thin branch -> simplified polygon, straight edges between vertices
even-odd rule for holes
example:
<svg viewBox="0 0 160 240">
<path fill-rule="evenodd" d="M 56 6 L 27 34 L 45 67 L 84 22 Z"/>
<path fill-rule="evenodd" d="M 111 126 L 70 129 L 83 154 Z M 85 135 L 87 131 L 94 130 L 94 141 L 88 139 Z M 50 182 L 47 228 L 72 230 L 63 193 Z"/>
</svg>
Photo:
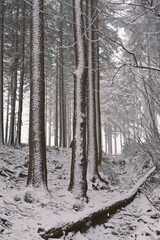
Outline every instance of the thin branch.
<svg viewBox="0 0 160 240">
<path fill-rule="evenodd" d="M 138 63 L 136 57 L 134 53 L 129 51 L 129 50 L 124 47 L 124 45 L 119 42 L 117 42 L 117 41 L 110 38 L 107 38 L 112 42 L 113 42 L 117 44 L 124 50 L 129 54 L 132 55 L 137 66 L 138 66 Z"/>
<path fill-rule="evenodd" d="M 145 195 L 147 199 L 156 210 L 160 211 L 160 208 L 156 207 L 146 194 Z"/>
<path fill-rule="evenodd" d="M 135 65 L 129 64 L 131 67 L 143 69 L 152 70 L 160 72 L 160 69 L 154 67 L 142 66 Z"/>
<path fill-rule="evenodd" d="M 111 85 L 109 87 L 113 86 L 114 82 L 114 80 L 116 76 L 121 69 L 122 68 L 127 65 L 125 64 L 124 64 L 120 66 L 114 75 L 111 81 L 112 81 Z"/>
</svg>

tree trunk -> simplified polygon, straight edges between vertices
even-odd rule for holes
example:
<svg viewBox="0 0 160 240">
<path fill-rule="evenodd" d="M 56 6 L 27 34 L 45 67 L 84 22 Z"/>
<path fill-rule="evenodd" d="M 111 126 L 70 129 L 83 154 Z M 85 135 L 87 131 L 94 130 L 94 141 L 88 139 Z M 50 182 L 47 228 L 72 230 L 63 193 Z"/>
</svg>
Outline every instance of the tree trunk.
<svg viewBox="0 0 160 240">
<path fill-rule="evenodd" d="M 123 146 L 122 137 L 122 133 L 120 129 L 120 145 L 121 153 L 122 153 Z"/>
<path fill-rule="evenodd" d="M 116 156 L 117 154 L 117 128 L 115 124 L 114 127 L 114 146 L 115 152 L 114 150 Z"/>
<path fill-rule="evenodd" d="M 95 98 L 96 116 L 96 126 L 97 142 L 98 160 L 98 164 L 101 165 L 102 161 L 102 147 L 101 124 L 101 120 L 100 101 L 100 80 L 99 61 L 99 49 L 98 30 L 99 26 L 98 8 L 98 0 L 93 1 L 93 5 L 94 3 L 93 13 L 95 17 L 92 19 L 93 23 L 93 62 L 93 66 L 95 78 Z"/>
<path fill-rule="evenodd" d="M 14 145 L 15 143 L 15 116 L 16 102 L 17 84 L 17 79 L 18 61 L 18 28 L 19 10 L 19 2 L 17 2 L 16 20 L 16 32 L 14 37 L 14 41 L 13 43 L 15 47 L 15 52 L 14 54 L 12 67 L 11 72 L 12 72 L 11 75 L 11 108 L 10 125 L 9 143 L 10 145 Z"/>
<path fill-rule="evenodd" d="M 51 93 L 49 93 L 49 97 L 48 108 L 49 112 L 48 119 L 48 143 L 49 147 L 51 147 L 51 143 L 52 129 L 52 102 Z"/>
<path fill-rule="evenodd" d="M 48 146 L 51 147 L 51 110 L 49 113 L 49 119 L 48 132 Z"/>
<path fill-rule="evenodd" d="M 60 147 L 65 148 L 66 146 L 66 111 L 65 94 L 64 83 L 64 79 L 63 60 L 63 25 L 63 3 L 60 3 L 60 18 L 61 16 L 60 23 L 60 43 L 59 56 L 59 60 L 60 68 L 59 66 L 60 74 L 59 72 L 60 82 L 59 86 L 60 88 L 59 92 L 60 94 Z"/>
<path fill-rule="evenodd" d="M 147 97 L 148 99 L 148 105 L 150 117 L 151 124 L 152 126 L 152 130 L 151 130 L 153 135 L 152 135 L 154 140 L 159 141 L 159 134 L 157 126 L 156 112 L 155 109 L 154 94 L 154 89 L 153 84 L 152 73 L 150 69 L 148 71 L 148 81 L 149 91 L 148 91 L 149 93 Z M 150 62 L 149 51 L 147 52 L 148 56 L 148 65 L 150 68 Z M 149 40 L 148 41 L 149 43 Z"/>
<path fill-rule="evenodd" d="M 4 6 L 4 2 L 5 1 L 1 0 L 0 5 L 0 146 L 2 146 L 4 142 L 4 131 L 3 127 L 4 129 L 3 122 L 3 22 L 4 16 L 3 18 Z"/>
<path fill-rule="evenodd" d="M 8 82 L 8 89 L 7 104 L 6 118 L 5 133 L 5 144 L 9 143 L 8 142 L 8 130 L 9 116 L 9 109 L 10 103 L 9 105 L 10 99 L 10 94 L 9 81 Z"/>
<path fill-rule="evenodd" d="M 58 83 L 58 59 L 55 60 L 57 60 L 56 65 L 57 65 L 56 70 L 57 70 L 56 77 L 56 99 L 55 100 L 56 104 L 55 119 L 55 146 L 59 147 L 58 146 L 58 126 L 59 128 L 58 119 L 59 119 L 58 116 L 59 116 L 58 111 L 58 104 L 59 106 L 58 101 L 58 88 L 59 90 Z"/>
<path fill-rule="evenodd" d="M 107 126 L 105 122 L 104 128 L 105 140 L 105 151 L 107 156 L 108 150 L 107 146 L 108 144 L 107 131 Z"/>
<path fill-rule="evenodd" d="M 94 40 L 93 28 L 94 10 L 94 5 L 92 0 L 88 0 L 88 28 L 88 79 L 88 128 L 88 163 L 89 179 L 94 182 L 98 177 L 98 157 L 97 142 L 96 121 L 96 116 L 95 95 L 95 80 L 96 72 L 94 68 L 95 67 L 94 52 L 94 47 L 93 43 L 95 39 Z"/>
<path fill-rule="evenodd" d="M 29 165 L 28 174 L 27 185 L 31 185 L 36 188 L 42 187 L 47 187 L 47 177 L 46 154 L 45 129 L 44 113 L 45 111 L 45 92 L 44 69 L 44 48 L 43 15 L 43 0 L 33 0 L 32 3 L 31 31 L 31 79 L 30 110 L 30 125 L 29 148 Z"/>
<path fill-rule="evenodd" d="M 71 117 L 72 119 L 71 112 L 71 107 L 72 109 L 71 102 L 71 98 L 70 100 L 69 98 L 68 102 L 67 106 L 68 104 L 67 111 L 68 109 L 67 116 L 67 145 L 69 148 L 71 141 Z"/>
<path fill-rule="evenodd" d="M 76 70 L 74 74 L 74 109 L 73 132 L 73 139 L 72 154 L 71 171 L 70 182 L 68 190 L 72 191 L 76 198 L 81 198 L 86 197 L 87 188 L 86 171 L 87 167 L 86 156 L 86 113 L 85 109 L 86 103 L 85 99 L 86 99 L 85 93 L 86 85 L 86 76 L 87 78 L 86 64 L 85 47 L 83 23 L 82 12 L 82 0 L 73 0 L 73 7 L 74 29 L 75 50 L 76 66 Z"/>
<path fill-rule="evenodd" d="M 112 155 L 113 151 L 112 150 L 112 128 L 111 124 L 108 124 L 108 153 Z"/>
<path fill-rule="evenodd" d="M 16 143 L 19 147 L 21 144 L 21 134 L 22 120 L 22 116 L 23 100 L 23 93 L 24 77 L 24 69 L 25 53 L 25 2 L 23 2 L 22 17 L 23 18 L 22 25 L 22 49 L 21 53 L 22 57 L 21 63 L 20 78 L 19 96 L 19 107 L 18 116 L 17 133 L 17 141 Z"/>
<path fill-rule="evenodd" d="M 45 118 L 44 122 L 45 120 L 45 132 L 46 146 L 47 144 L 47 125 L 48 117 L 47 113 L 48 107 L 48 85 L 47 87 L 48 83 L 48 80 L 46 75 L 45 77 L 45 115 L 44 120 Z M 44 73 L 45 75 L 45 71 L 44 69 Z"/>
</svg>

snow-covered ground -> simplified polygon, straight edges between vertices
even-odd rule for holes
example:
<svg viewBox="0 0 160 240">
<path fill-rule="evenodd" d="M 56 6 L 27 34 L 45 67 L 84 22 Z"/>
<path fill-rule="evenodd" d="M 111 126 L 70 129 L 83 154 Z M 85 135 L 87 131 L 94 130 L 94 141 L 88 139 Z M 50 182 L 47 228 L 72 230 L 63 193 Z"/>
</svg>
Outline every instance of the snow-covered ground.
<svg viewBox="0 0 160 240">
<path fill-rule="evenodd" d="M 88 198 L 88 203 L 77 200 L 67 190 L 69 182 L 70 172 L 71 150 L 62 150 L 48 149 L 47 153 L 48 175 L 48 193 L 44 189 L 38 190 L 26 187 L 28 155 L 28 146 L 21 149 L 16 149 L 8 147 L 4 147 L 0 149 L 0 159 L 1 163 L 0 168 L 0 239 L 9 240 L 34 240 L 42 239 L 39 233 L 37 232 L 39 228 L 48 229 L 53 226 L 58 226 L 60 223 L 69 221 L 83 215 L 87 212 L 95 208 L 112 201 L 126 194 L 134 185 L 152 166 L 148 160 L 139 159 L 135 156 L 131 158 L 126 158 L 124 162 L 122 157 L 110 160 L 104 160 L 103 165 L 100 169 L 101 175 L 110 183 L 106 186 L 100 182 L 96 182 L 93 188 L 89 183 Z M 159 203 L 160 189 L 158 186 L 159 173 L 153 175 L 147 183 L 142 189 L 142 193 L 137 196 L 135 200 L 126 207 L 98 226 L 90 227 L 86 232 L 70 233 L 65 236 L 60 239 L 71 239 L 80 240 L 87 239 L 98 240 L 109 239 L 114 240 L 123 239 L 156 240 L 160 239 Z"/>
</svg>

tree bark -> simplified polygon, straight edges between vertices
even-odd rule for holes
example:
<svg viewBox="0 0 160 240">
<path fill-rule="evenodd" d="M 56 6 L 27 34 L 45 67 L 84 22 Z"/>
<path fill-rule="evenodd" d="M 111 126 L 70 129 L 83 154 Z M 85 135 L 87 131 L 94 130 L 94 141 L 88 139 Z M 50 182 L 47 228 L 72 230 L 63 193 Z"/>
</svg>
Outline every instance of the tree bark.
<svg viewBox="0 0 160 240">
<path fill-rule="evenodd" d="M 114 147 L 115 151 L 114 152 L 116 156 L 117 154 L 117 128 L 115 124 L 114 126 Z"/>
<path fill-rule="evenodd" d="M 104 126 L 104 130 L 105 140 L 105 151 L 107 156 L 108 151 L 108 147 L 107 149 L 108 144 L 107 131 L 107 126 L 105 122 Z"/>
<path fill-rule="evenodd" d="M 108 153 L 112 155 L 113 151 L 112 150 L 112 125 L 110 124 L 108 124 Z"/>
<path fill-rule="evenodd" d="M 13 43 L 15 48 L 15 52 L 14 54 L 12 67 L 11 72 L 11 108 L 10 125 L 9 143 L 9 144 L 14 146 L 15 142 L 15 123 L 16 115 L 15 117 L 16 103 L 17 85 L 17 79 L 18 61 L 18 29 L 19 11 L 19 3 L 17 0 L 17 4 L 16 9 L 17 7 L 16 14 L 16 31 L 14 37 L 14 41 Z"/>
<path fill-rule="evenodd" d="M 88 113 L 88 161 L 88 165 L 89 179 L 94 182 L 98 177 L 98 148 L 97 143 L 96 120 L 95 91 L 95 84 L 96 72 L 94 66 L 95 68 L 94 49 L 94 41 L 93 26 L 95 10 L 94 5 L 92 0 L 89 0 L 88 3 L 88 54 L 88 109 L 87 107 Z"/>
<path fill-rule="evenodd" d="M 82 0 L 73 0 L 73 7 L 74 29 L 75 50 L 76 66 L 76 70 L 74 74 L 74 109 L 73 132 L 73 139 L 72 154 L 71 171 L 70 182 L 68 190 L 72 191 L 76 198 L 82 198 L 86 197 L 87 188 L 86 171 L 87 167 L 86 156 L 86 113 L 85 109 L 86 105 L 86 100 L 85 102 L 86 97 L 85 95 L 87 71 L 86 65 L 85 46 L 83 23 L 82 12 Z"/>
<path fill-rule="evenodd" d="M 1 0 L 0 5 L 0 146 L 2 146 L 4 142 L 4 131 L 3 127 L 4 129 L 3 122 L 3 23 L 4 15 L 3 17 L 4 9 L 4 0 Z"/>
<path fill-rule="evenodd" d="M 22 49 L 21 53 L 22 57 L 21 63 L 20 78 L 19 96 L 19 108 L 18 115 L 17 132 L 17 141 L 16 143 L 19 147 L 21 144 L 21 135 L 22 119 L 23 103 L 23 93 L 24 77 L 24 71 L 25 55 L 25 2 L 23 2 L 22 11 L 22 19 L 23 17 L 22 24 Z"/>
<path fill-rule="evenodd" d="M 97 142 L 98 160 L 98 164 L 101 165 L 102 161 L 102 145 L 101 126 L 101 117 L 100 98 L 100 79 L 99 60 L 99 41 L 98 36 L 99 38 L 98 32 L 99 24 L 98 5 L 99 0 L 94 0 L 93 3 L 94 5 L 93 10 L 93 14 L 96 16 L 92 19 L 93 23 L 93 66 L 95 78 L 95 98 L 96 116 L 96 126 Z"/>
<path fill-rule="evenodd" d="M 71 117 L 72 119 L 71 114 L 71 99 L 68 99 L 67 108 L 67 145 L 69 148 L 71 141 Z"/>
<path fill-rule="evenodd" d="M 59 106 L 58 101 L 58 91 L 59 87 L 58 84 L 59 86 L 58 81 L 58 59 L 56 59 L 56 71 L 57 69 L 56 78 L 56 97 L 55 101 L 56 103 L 55 118 L 55 146 L 59 147 L 58 146 L 58 131 L 59 133 L 58 128 L 59 127 L 58 120 L 59 119 L 58 116 L 59 116 L 58 111 L 59 113 L 58 108 L 58 104 Z"/>
<path fill-rule="evenodd" d="M 60 23 L 60 37 L 59 35 L 60 41 L 59 57 L 59 61 L 60 67 L 59 66 L 60 73 L 59 71 L 60 82 L 59 86 L 60 100 L 60 147 L 65 148 L 66 146 L 66 108 L 66 104 L 65 100 L 66 100 L 65 94 L 64 83 L 64 73 L 63 66 L 64 62 L 63 57 L 63 18 L 63 3 L 60 3 L 60 18 L 61 16 Z"/>
<path fill-rule="evenodd" d="M 28 174 L 27 185 L 31 185 L 36 188 L 43 187 L 47 187 L 47 177 L 46 154 L 45 129 L 44 119 L 45 105 L 45 91 L 44 68 L 44 44 L 43 21 L 43 0 L 33 0 L 32 3 L 31 31 L 31 83 L 30 88 L 31 86 L 30 103 L 30 125 L 29 148 L 29 165 Z"/>
<path fill-rule="evenodd" d="M 50 92 L 49 94 L 48 109 L 49 110 L 48 119 L 48 146 L 51 147 L 51 143 L 52 129 L 52 97 Z"/>
<path fill-rule="evenodd" d="M 9 143 L 8 142 L 8 130 L 9 116 L 9 111 L 10 103 L 9 105 L 10 99 L 10 94 L 9 81 L 8 82 L 8 92 L 7 96 L 8 94 L 7 99 L 7 105 L 6 118 L 5 133 L 5 144 Z"/>
<path fill-rule="evenodd" d="M 122 137 L 122 133 L 120 129 L 120 149 L 122 154 L 123 146 Z"/>
</svg>

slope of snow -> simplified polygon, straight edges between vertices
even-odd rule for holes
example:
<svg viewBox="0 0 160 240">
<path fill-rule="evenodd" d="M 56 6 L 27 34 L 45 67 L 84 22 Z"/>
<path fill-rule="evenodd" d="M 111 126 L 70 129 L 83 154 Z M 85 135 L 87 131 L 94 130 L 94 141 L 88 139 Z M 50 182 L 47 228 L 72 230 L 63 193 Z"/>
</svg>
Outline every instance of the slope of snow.
<svg viewBox="0 0 160 240">
<path fill-rule="evenodd" d="M 110 182 L 106 187 L 98 181 L 93 188 L 100 190 L 94 190 L 89 184 L 88 197 L 88 203 L 76 200 L 71 193 L 67 191 L 68 183 L 69 185 L 71 150 L 58 150 L 50 149 L 47 151 L 48 169 L 48 184 L 49 192 L 45 192 L 44 189 L 35 190 L 35 189 L 26 187 L 27 168 L 28 156 L 28 148 L 16 149 L 4 147 L 0 149 L 0 162 L 1 160 L 0 174 L 0 239 L 5 240 L 34 240 L 42 239 L 37 231 L 40 227 L 48 229 L 54 224 L 55 226 L 79 217 L 94 209 L 100 208 L 118 198 L 129 191 L 137 180 L 136 172 L 134 172 L 134 166 L 131 170 L 130 161 L 125 166 L 109 164 L 104 161 L 101 174 Z M 122 239 L 118 234 L 120 228 L 128 227 L 128 234 L 126 239 L 136 239 L 135 236 L 142 236 L 148 231 L 147 239 L 158 239 L 160 221 L 155 217 L 158 212 L 144 196 L 144 198 L 138 197 L 133 207 L 128 206 L 123 217 L 120 216 L 116 218 L 117 214 L 107 222 L 98 227 L 92 228 L 85 234 L 79 232 L 75 234 L 71 233 L 61 239 L 76 239 L 80 240 L 91 239 L 117 239 Z M 105 175 L 106 168 L 110 169 L 110 175 L 114 168 L 116 177 L 108 178 L 109 174 Z M 150 165 L 149 168 L 142 169 L 139 178 L 152 167 Z M 157 188 L 154 188 L 154 196 L 158 192 Z M 108 223 L 112 227 L 106 227 Z M 117 176 L 118 180 L 113 181 Z M 131 176 L 131 171 L 134 173 Z M 153 230 L 146 230 L 151 228 Z M 124 216 L 128 216 L 126 219 Z"/>
</svg>

